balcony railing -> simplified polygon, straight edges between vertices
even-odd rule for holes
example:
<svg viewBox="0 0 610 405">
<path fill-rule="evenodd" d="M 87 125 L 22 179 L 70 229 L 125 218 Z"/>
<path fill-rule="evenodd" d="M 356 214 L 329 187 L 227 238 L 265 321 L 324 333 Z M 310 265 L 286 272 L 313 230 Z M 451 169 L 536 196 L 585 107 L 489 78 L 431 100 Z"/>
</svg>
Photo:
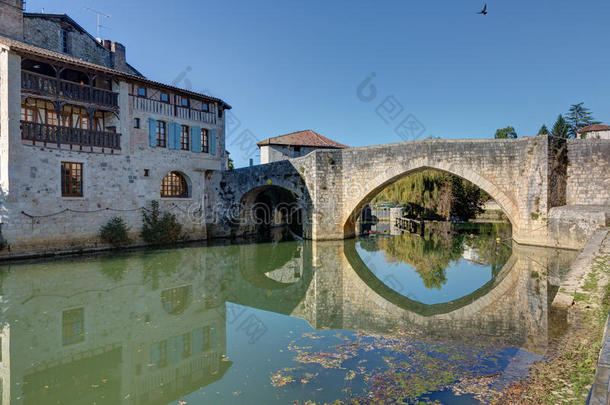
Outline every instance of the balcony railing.
<svg viewBox="0 0 610 405">
<path fill-rule="evenodd" d="M 133 101 L 133 106 L 135 111 L 139 111 L 163 115 L 170 117 L 177 117 L 181 119 L 203 122 L 214 125 L 217 125 L 217 115 L 213 112 L 207 112 L 185 107 L 181 107 L 156 100 L 148 99 L 143 97 L 131 96 Z"/>
<path fill-rule="evenodd" d="M 59 80 L 53 77 L 42 75 L 35 73 L 26 71 L 22 71 L 22 76 L 21 86 L 23 90 L 27 90 L 34 93 L 56 97 L 63 97 L 69 99 L 74 100 L 111 107 L 118 107 L 118 93 L 72 82 L 63 80 Z"/>
<path fill-rule="evenodd" d="M 33 142 L 33 144 L 39 143 L 57 145 L 67 145 L 85 147 L 94 147 L 114 149 L 121 149 L 120 142 L 121 135 L 117 133 L 88 130 L 84 129 L 35 123 L 26 121 L 21 121 L 21 125 L 22 139 Z"/>
</svg>

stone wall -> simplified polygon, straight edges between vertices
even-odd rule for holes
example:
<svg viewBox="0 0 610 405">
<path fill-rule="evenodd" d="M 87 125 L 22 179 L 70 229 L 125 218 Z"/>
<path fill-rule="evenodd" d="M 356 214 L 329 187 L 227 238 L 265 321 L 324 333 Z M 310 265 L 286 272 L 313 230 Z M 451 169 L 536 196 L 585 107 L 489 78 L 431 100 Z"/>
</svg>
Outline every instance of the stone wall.
<svg viewBox="0 0 610 405">
<path fill-rule="evenodd" d="M 610 139 L 574 139 L 567 141 L 568 149 L 567 186 L 566 195 L 568 205 L 610 205 Z"/>
<path fill-rule="evenodd" d="M 17 39 L 23 39 L 23 0 L 3 0 L 0 4 L 0 34 L 8 36 Z"/>
<path fill-rule="evenodd" d="M 68 42 L 69 54 L 74 57 L 109 68 L 114 68 L 113 53 L 105 48 L 87 33 L 79 30 L 63 22 L 59 19 L 50 19 L 47 17 L 27 16 L 24 19 L 24 40 L 29 43 L 56 52 L 63 53 L 61 30 L 62 26 L 69 26 L 68 35 Z"/>
<path fill-rule="evenodd" d="M 318 149 L 311 147 L 301 146 L 299 152 L 294 152 L 294 146 L 272 145 L 265 145 L 260 148 L 260 163 L 263 164 L 270 163 L 295 157 L 301 157 L 306 155 Z"/>
</svg>

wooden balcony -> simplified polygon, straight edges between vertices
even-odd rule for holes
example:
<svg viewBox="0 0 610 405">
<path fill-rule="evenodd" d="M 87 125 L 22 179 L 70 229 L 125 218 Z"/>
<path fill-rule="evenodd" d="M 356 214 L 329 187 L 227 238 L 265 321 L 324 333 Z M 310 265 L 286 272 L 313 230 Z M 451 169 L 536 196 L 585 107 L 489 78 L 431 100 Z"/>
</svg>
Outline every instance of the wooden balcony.
<svg viewBox="0 0 610 405">
<path fill-rule="evenodd" d="M 22 71 L 21 78 L 21 89 L 33 94 L 68 99 L 107 107 L 118 108 L 118 93 L 110 91 L 59 79 L 27 71 Z"/>
<path fill-rule="evenodd" d="M 214 125 L 217 125 L 217 117 L 216 113 L 197 110 L 185 107 L 181 107 L 167 103 L 142 97 L 135 96 L 131 96 L 133 103 L 134 111 L 139 111 L 156 114 L 163 115 L 170 117 L 176 117 L 181 119 L 202 122 Z"/>
<path fill-rule="evenodd" d="M 22 140 L 31 141 L 33 145 L 40 144 L 54 146 L 69 145 L 72 147 L 77 146 L 81 150 L 86 147 L 92 149 L 93 147 L 107 149 L 121 150 L 120 139 L 121 135 L 117 133 L 88 130 L 76 128 L 35 123 L 26 121 L 21 121 L 21 126 Z"/>
</svg>

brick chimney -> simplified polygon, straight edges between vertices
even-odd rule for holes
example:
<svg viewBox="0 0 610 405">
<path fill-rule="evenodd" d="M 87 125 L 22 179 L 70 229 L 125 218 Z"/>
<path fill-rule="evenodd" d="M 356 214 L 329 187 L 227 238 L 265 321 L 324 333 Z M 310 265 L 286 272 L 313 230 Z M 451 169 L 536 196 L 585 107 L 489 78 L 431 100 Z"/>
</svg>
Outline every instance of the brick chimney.
<svg viewBox="0 0 610 405">
<path fill-rule="evenodd" d="M 4 35 L 15 39 L 22 40 L 24 35 L 23 30 L 23 0 L 0 0 L 0 35 Z"/>
<path fill-rule="evenodd" d="M 116 42 L 111 42 L 111 46 L 110 50 L 114 53 L 114 69 L 119 71 L 128 72 L 126 58 L 126 50 L 125 46 L 120 43 Z"/>
</svg>

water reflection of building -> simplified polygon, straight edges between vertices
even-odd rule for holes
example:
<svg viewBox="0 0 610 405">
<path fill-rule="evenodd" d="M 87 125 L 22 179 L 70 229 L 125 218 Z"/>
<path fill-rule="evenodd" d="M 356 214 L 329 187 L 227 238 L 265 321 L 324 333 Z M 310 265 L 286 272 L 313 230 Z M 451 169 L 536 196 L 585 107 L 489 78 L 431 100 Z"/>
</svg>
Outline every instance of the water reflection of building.
<svg viewBox="0 0 610 405">
<path fill-rule="evenodd" d="M 217 297 L 217 283 L 209 284 L 215 277 L 202 261 L 205 257 L 172 251 L 132 256 L 126 260 L 78 261 L 78 273 L 73 266 L 61 262 L 30 266 L 24 271 L 8 271 L 2 280 L 2 299 L 3 317 L 1 378 L 3 403 L 20 404 L 74 403 L 133 404 L 166 404 L 221 378 L 232 363 L 221 360 L 226 351 L 225 303 Z M 122 267 L 121 276 L 109 277 L 103 266 Z"/>
<path fill-rule="evenodd" d="M 461 257 L 470 262 L 483 265 L 489 264 L 485 262 L 480 256 L 477 248 L 475 248 L 466 244 L 463 245 L 464 249 Z"/>
</svg>

